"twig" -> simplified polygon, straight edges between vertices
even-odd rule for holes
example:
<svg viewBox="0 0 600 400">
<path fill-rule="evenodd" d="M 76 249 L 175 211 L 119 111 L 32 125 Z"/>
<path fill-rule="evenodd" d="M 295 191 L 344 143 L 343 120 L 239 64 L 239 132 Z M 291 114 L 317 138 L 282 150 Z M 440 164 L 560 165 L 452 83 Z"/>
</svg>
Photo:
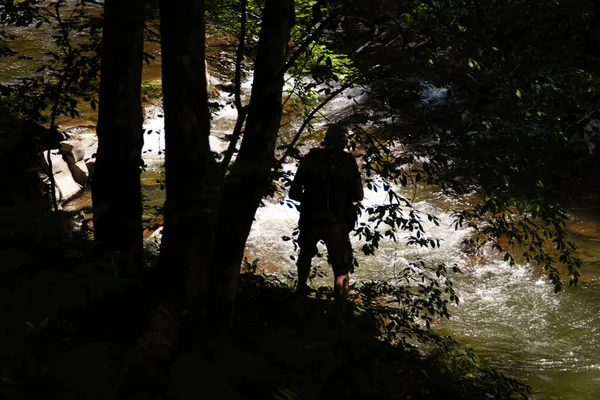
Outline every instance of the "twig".
<svg viewBox="0 0 600 400">
<path fill-rule="evenodd" d="M 288 69 L 294 64 L 301 54 L 305 52 L 310 44 L 314 42 L 323 32 L 328 23 L 334 18 L 334 15 L 329 15 L 320 22 L 317 27 L 305 40 L 296 50 L 279 73 L 279 76 L 285 75 Z"/>
<path fill-rule="evenodd" d="M 238 141 L 241 135 L 243 126 L 247 115 L 249 110 L 249 106 L 244 106 L 238 115 L 235 126 L 233 132 L 230 137 L 230 142 L 228 148 L 225 153 L 223 160 L 221 163 L 222 168 L 222 172 L 225 173 L 233 156 Z"/>
<path fill-rule="evenodd" d="M 284 154 L 278 161 L 276 170 L 280 169 L 285 160 L 289 155 L 306 127 L 318 112 L 335 97 L 354 83 L 352 82 L 348 82 L 343 85 L 339 88 L 332 92 L 316 107 L 312 110 L 304 120 L 303 123 L 296 133 L 294 137 L 288 146 Z"/>
<path fill-rule="evenodd" d="M 242 132 L 242 130 L 249 108 L 248 106 L 242 106 L 241 99 L 241 67 L 244 55 L 245 49 L 246 23 L 247 21 L 247 0 L 240 0 L 241 14 L 240 30 L 238 38 L 238 47 L 236 53 L 236 64 L 234 88 L 235 100 L 235 104 L 238 114 L 235 127 L 230 137 L 230 141 L 222 162 L 221 163 L 223 175 L 225 173 L 233 156 L 236 147 Z"/>
<path fill-rule="evenodd" d="M 294 85 L 286 98 L 283 103 L 282 106 L 283 107 L 287 104 L 296 90 L 297 87 L 300 80 L 295 78 Z M 308 63 L 309 59 L 308 53 L 305 54 L 305 59 L 300 71 L 304 71 L 305 68 Z M 290 79 L 292 78 L 291 76 Z"/>
<path fill-rule="evenodd" d="M 56 195 L 56 182 L 53 173 L 53 169 L 51 157 L 51 149 L 47 149 L 47 161 L 49 169 L 49 171 L 46 171 L 48 177 L 50 181 L 51 190 L 51 194 L 54 211 L 57 212 L 58 210 L 58 203 Z M 59 227 L 59 231 L 60 233 L 60 229 Z"/>
<path fill-rule="evenodd" d="M 234 131 L 230 137 L 230 142 L 221 164 L 223 172 L 226 172 L 233 155 L 236 146 L 242 131 L 242 127 L 249 112 L 262 103 L 262 99 L 269 93 L 263 93 L 261 97 L 255 102 L 251 101 L 249 105 L 240 108 Z M 322 34 L 328 22 L 332 20 L 334 16 L 333 15 L 329 15 L 321 21 L 311 35 L 309 35 L 283 67 L 276 76 L 279 77 L 283 77 L 288 70 L 296 61 L 301 54 L 307 50 L 308 46 L 316 40 L 316 38 Z M 322 106 L 313 113 L 311 113 L 310 117 L 311 119 Z M 306 125 L 303 125 L 302 131 Z M 236 77 L 237 75 L 237 68 L 236 70 Z"/>
<path fill-rule="evenodd" d="M 239 115 L 242 109 L 241 98 L 241 67 L 243 60 L 245 49 L 246 26 L 247 18 L 247 0 L 240 0 L 241 14 L 240 30 L 238 38 L 238 47 L 236 53 L 235 87 L 235 105 Z"/>
</svg>

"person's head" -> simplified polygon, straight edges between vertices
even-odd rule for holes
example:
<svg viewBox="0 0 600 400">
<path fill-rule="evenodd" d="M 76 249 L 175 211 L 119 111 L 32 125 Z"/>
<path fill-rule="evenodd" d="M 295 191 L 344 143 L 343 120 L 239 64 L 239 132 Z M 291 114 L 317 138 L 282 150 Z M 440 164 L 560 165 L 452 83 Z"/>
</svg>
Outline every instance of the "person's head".
<svg viewBox="0 0 600 400">
<path fill-rule="evenodd" d="M 347 136 L 348 132 L 346 128 L 336 124 L 330 124 L 326 132 L 325 137 L 321 145 L 324 147 L 332 148 L 342 150 L 346 147 L 348 141 Z"/>
</svg>

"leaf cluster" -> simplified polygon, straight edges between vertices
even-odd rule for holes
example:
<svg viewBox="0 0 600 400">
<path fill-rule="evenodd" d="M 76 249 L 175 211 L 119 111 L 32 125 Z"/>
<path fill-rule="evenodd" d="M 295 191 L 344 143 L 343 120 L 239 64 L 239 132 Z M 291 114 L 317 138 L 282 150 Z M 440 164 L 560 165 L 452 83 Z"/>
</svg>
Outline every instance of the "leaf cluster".
<svg viewBox="0 0 600 400">
<path fill-rule="evenodd" d="M 557 289 L 561 286 L 557 265 L 564 264 L 572 284 L 577 284 L 580 262 L 573 252 L 575 247 L 567 238 L 565 205 L 597 165 L 597 154 L 593 152 L 597 136 L 594 123 L 597 113 L 599 37 L 596 21 L 600 10 L 595 2 L 585 0 L 568 2 L 543 1 L 539 2 L 489 0 L 479 1 L 432 1 L 428 2 L 379 0 L 368 4 L 358 1 L 347 2 L 342 27 L 331 45 L 353 57 L 355 66 L 366 79 L 369 109 L 359 108 L 353 122 L 369 126 L 363 135 L 358 135 L 366 168 L 406 184 L 413 179 L 437 184 L 448 193 L 461 198 L 467 195 L 479 200 L 474 207 L 466 206 L 457 223 L 467 222 L 492 241 L 506 234 L 522 247 L 526 259 L 543 265 Z M 407 170 L 406 163 L 414 165 Z"/>
<path fill-rule="evenodd" d="M 87 101 L 94 110 L 97 105 L 97 94 L 102 20 L 98 12 L 98 6 L 84 0 L 71 4 L 61 0 L 48 5 L 42 4 L 25 9 L 35 13 L 35 18 L 30 17 L 23 22 L 23 17 L 12 16 L 12 20 L 16 23 L 35 22 L 35 27 L 30 26 L 26 29 L 40 29 L 44 27 L 52 32 L 53 47 L 37 59 L 29 61 L 39 63 L 35 75 L 19 77 L 13 82 L 0 87 L 3 98 L 2 106 L 9 112 L 34 121 L 42 122 L 50 120 L 50 124 L 54 125 L 56 117 L 61 116 L 75 117 L 79 115 L 78 109 L 80 100 Z"/>
</svg>

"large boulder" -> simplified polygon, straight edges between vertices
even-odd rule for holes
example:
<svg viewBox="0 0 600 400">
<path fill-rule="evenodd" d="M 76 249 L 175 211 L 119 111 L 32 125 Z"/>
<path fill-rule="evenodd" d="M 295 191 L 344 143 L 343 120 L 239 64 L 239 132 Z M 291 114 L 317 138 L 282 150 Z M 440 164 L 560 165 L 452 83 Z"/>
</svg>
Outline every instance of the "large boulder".
<svg viewBox="0 0 600 400">
<path fill-rule="evenodd" d="M 64 132 L 70 137 L 61 143 L 63 151 L 67 149 L 65 157 L 66 157 L 68 161 L 72 161 L 71 164 L 75 164 L 81 161 L 85 164 L 85 169 L 87 172 L 88 179 L 92 179 L 93 175 L 96 156 L 98 145 L 98 138 L 93 127 L 87 127 L 75 127 L 69 128 Z M 79 174 L 79 171 L 73 171 L 74 175 Z"/>
<path fill-rule="evenodd" d="M 52 164 L 52 172 L 55 182 L 55 192 L 57 200 L 60 205 L 76 197 L 81 194 L 83 190 L 83 186 L 76 182 L 72 174 L 68 164 L 63 158 L 63 156 L 59 150 L 50 150 L 50 160 Z M 43 181 L 46 185 L 50 185 L 50 179 L 48 175 L 50 168 L 47 158 L 47 151 L 40 158 L 40 163 L 43 170 L 40 176 Z"/>
<path fill-rule="evenodd" d="M 74 164 L 78 162 L 83 160 L 85 155 L 85 151 L 83 147 L 82 142 L 78 140 L 69 139 L 69 140 L 61 142 L 61 152 L 62 152 L 66 162 L 69 164 Z"/>
<path fill-rule="evenodd" d="M 84 187 L 87 186 L 89 175 L 89 171 L 85 162 L 86 148 L 87 143 L 84 142 L 84 138 L 78 135 L 79 136 L 72 136 L 68 139 L 62 142 L 60 149 L 64 159 L 67 163 L 74 179 L 78 184 Z"/>
</svg>

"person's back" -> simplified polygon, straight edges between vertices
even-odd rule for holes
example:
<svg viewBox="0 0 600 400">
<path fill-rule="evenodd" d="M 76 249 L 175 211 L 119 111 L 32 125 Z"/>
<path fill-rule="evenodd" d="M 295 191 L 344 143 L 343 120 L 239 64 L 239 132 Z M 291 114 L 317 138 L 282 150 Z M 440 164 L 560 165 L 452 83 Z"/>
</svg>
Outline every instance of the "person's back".
<svg viewBox="0 0 600 400">
<path fill-rule="evenodd" d="M 289 193 L 289 197 L 300 202 L 300 214 L 298 243 L 301 248 L 297 263 L 298 271 L 298 292 L 304 293 L 312 259 L 317 252 L 317 243 L 322 239 L 326 244 L 335 277 L 335 286 L 334 295 L 340 305 L 347 299 L 349 276 L 352 269 L 352 249 L 348 233 L 353 229 L 356 219 L 353 203 L 362 200 L 363 196 L 362 184 L 357 164 L 352 155 L 344 151 L 346 143 L 346 133 L 344 128 L 334 125 L 328 128 L 322 149 L 312 149 L 301 161 Z"/>
<path fill-rule="evenodd" d="M 327 221 L 340 220 L 349 223 L 348 216 L 353 210 L 353 201 L 359 201 L 356 186 L 360 179 L 354 158 L 350 154 L 338 149 L 328 148 L 312 149 L 308 155 L 304 158 L 299 172 L 303 187 L 303 191 L 300 199 L 301 203 L 301 214 L 303 218 Z M 353 226 L 346 226 L 349 231 Z"/>
</svg>

